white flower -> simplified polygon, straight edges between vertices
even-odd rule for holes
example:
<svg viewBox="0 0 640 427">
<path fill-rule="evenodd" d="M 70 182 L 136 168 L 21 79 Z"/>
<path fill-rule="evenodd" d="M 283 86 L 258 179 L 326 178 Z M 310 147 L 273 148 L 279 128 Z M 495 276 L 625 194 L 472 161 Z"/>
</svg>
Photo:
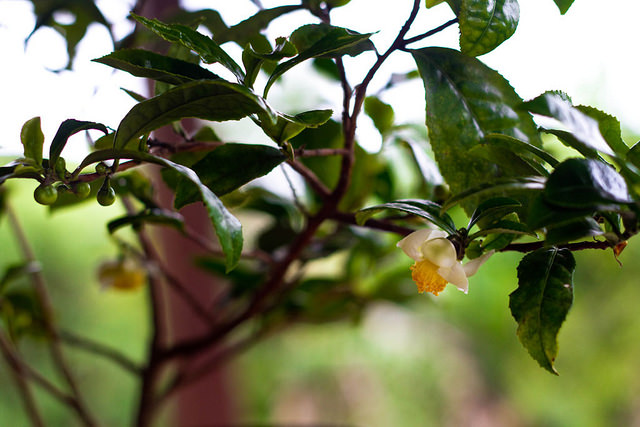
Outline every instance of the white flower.
<svg viewBox="0 0 640 427">
<path fill-rule="evenodd" d="M 470 261 L 463 265 L 457 258 L 456 249 L 451 241 L 446 238 L 447 234 L 442 230 L 422 229 L 410 234 L 396 244 L 410 257 L 416 262 L 411 267 L 412 277 L 418 288 L 419 292 L 430 292 L 436 295 L 444 289 L 447 283 L 451 283 L 463 292 L 468 293 L 468 278 L 477 272 L 480 266 L 495 252 L 491 251 L 477 258 Z"/>
</svg>

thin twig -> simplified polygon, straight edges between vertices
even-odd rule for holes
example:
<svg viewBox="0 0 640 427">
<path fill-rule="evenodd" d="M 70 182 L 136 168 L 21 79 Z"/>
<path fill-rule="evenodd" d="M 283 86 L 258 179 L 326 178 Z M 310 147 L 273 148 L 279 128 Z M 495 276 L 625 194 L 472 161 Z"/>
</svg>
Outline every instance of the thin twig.
<svg viewBox="0 0 640 427">
<path fill-rule="evenodd" d="M 325 198 L 329 196 L 330 191 L 311 170 L 301 163 L 296 161 L 289 161 L 286 163 L 299 174 L 300 174 L 307 183 L 321 198 Z"/>
<path fill-rule="evenodd" d="M 572 251 L 576 251 L 592 249 L 606 250 L 612 247 L 610 243 L 605 241 L 583 241 L 585 242 L 566 243 L 568 244 L 557 245 L 558 248 L 563 248 Z M 544 247 L 544 242 L 538 241 L 539 242 L 517 243 L 513 243 L 500 250 L 501 252 L 512 251 L 526 253 L 531 252 Z"/>
<path fill-rule="evenodd" d="M 23 363 L 20 358 L 13 350 L 9 341 L 0 329 L 0 351 L 11 369 L 12 374 L 22 399 L 28 416 L 33 426 L 40 427 L 44 427 L 44 423 L 36 404 L 35 400 L 28 383 L 26 379 L 26 374 Z"/>
<path fill-rule="evenodd" d="M 135 375 L 140 375 L 142 369 L 134 362 L 113 348 L 85 337 L 81 337 L 68 331 L 61 330 L 60 335 L 61 341 L 67 344 L 83 350 L 103 357 L 115 363 L 125 370 Z"/>
<path fill-rule="evenodd" d="M 46 285 L 42 271 L 36 271 L 31 276 L 37 299 L 41 307 L 43 316 L 43 325 L 49 337 L 49 347 L 55 366 L 63 376 L 69 387 L 73 396 L 73 401 L 71 405 L 79 417 L 86 426 L 93 426 L 97 425 L 85 404 L 83 401 L 82 396 L 64 356 L 60 343 L 60 334 L 54 320 L 54 310 Z M 12 207 L 7 203 L 5 206 L 5 210 L 13 231 L 21 248 L 24 257 L 27 262 L 35 262 L 36 258 L 28 239 Z"/>
<path fill-rule="evenodd" d="M 434 35 L 455 24 L 458 22 L 458 18 L 455 18 L 435 28 L 420 35 L 404 40 L 404 46 L 424 39 Z"/>
</svg>

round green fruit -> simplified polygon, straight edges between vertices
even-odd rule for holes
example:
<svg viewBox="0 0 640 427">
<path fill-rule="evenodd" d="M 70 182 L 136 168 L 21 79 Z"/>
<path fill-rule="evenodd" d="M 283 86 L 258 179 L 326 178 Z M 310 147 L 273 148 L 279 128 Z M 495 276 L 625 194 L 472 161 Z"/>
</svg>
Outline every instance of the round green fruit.
<svg viewBox="0 0 640 427">
<path fill-rule="evenodd" d="M 37 203 L 44 205 L 50 205 L 56 202 L 58 196 L 58 192 L 54 186 L 47 184 L 48 185 L 42 184 L 35 189 L 34 194 L 34 198 Z"/>
<path fill-rule="evenodd" d="M 97 200 L 100 205 L 105 206 L 110 206 L 115 202 L 116 198 L 115 190 L 111 186 L 108 178 L 106 178 L 103 184 L 99 190 L 97 194 Z"/>
<path fill-rule="evenodd" d="M 72 189 L 78 198 L 83 199 L 89 196 L 89 195 L 91 191 L 91 187 L 89 183 L 85 182 L 77 182 L 72 185 Z"/>
</svg>

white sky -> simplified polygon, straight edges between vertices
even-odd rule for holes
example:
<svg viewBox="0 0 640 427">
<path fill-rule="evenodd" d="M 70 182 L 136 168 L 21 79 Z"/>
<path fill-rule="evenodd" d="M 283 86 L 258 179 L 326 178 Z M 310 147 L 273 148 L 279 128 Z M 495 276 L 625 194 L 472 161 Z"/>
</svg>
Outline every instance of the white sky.
<svg viewBox="0 0 640 427">
<path fill-rule="evenodd" d="M 501 72 L 525 100 L 549 89 L 567 90 L 576 104 L 583 103 L 595 106 L 617 116 L 625 128 L 640 135 L 640 116 L 636 113 L 640 92 L 637 55 L 637 20 L 640 15 L 640 3 L 636 0 L 576 0 L 567 15 L 561 16 L 552 0 L 520 0 L 521 20 L 515 35 L 495 51 L 480 58 L 486 63 Z M 102 122 L 114 128 L 134 103 L 119 87 L 143 92 L 142 82 L 123 73 L 114 73 L 108 67 L 89 61 L 113 51 L 105 28 L 93 26 L 78 51 L 73 72 L 52 73 L 46 69 L 62 68 L 67 58 L 63 40 L 52 30 L 42 29 L 33 36 L 25 51 L 23 42 L 35 24 L 29 2 L 20 0 L 0 0 L 0 40 L 3 62 L 0 72 L 2 91 L 0 110 L 0 155 L 20 156 L 19 133 L 23 123 L 34 116 L 41 116 L 46 142 L 50 142 L 60 122 L 68 118 Z M 334 11 L 334 24 L 346 26 L 361 32 L 379 32 L 372 38 L 380 50 L 385 48 L 403 23 L 412 4 L 411 0 L 353 0 L 348 6 Z M 424 121 L 424 94 L 419 86 L 409 86 L 386 99 L 393 103 L 401 120 Z M 191 0 L 186 3 L 193 7 L 220 8 L 228 24 L 232 24 L 248 16 L 255 9 L 249 0 L 236 0 L 230 10 L 228 0 Z M 437 26 L 451 18 L 452 14 L 445 4 L 421 12 L 411 34 L 417 34 Z M 99 3 L 110 21 L 122 21 L 131 6 L 132 0 L 105 0 Z M 306 15 L 297 13 L 270 28 L 270 37 L 288 35 Z M 456 47 L 458 31 L 455 26 L 423 43 Z M 399 54 L 392 58 L 381 72 L 405 71 L 413 67 L 409 55 Z M 353 82 L 364 72 L 357 59 L 348 61 Z M 266 7 L 296 2 L 262 0 Z M 129 30 L 126 23 L 115 28 L 120 37 Z M 382 74 L 377 84 L 383 84 L 388 74 Z M 79 147 L 78 156 L 85 152 L 86 147 Z"/>
</svg>

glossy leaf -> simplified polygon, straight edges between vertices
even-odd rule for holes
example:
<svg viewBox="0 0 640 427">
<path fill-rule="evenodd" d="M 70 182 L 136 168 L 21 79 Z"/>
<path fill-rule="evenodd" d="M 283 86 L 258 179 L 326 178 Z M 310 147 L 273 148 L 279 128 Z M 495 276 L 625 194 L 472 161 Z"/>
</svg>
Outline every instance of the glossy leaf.
<svg viewBox="0 0 640 427">
<path fill-rule="evenodd" d="M 538 191 L 544 189 L 545 179 L 541 177 L 523 177 L 519 178 L 506 178 L 498 179 L 490 183 L 481 184 L 472 187 L 447 199 L 446 203 L 442 207 L 443 211 L 448 210 L 457 204 L 471 197 L 490 194 L 499 194 L 503 193 L 516 195 L 525 191 Z"/>
<path fill-rule="evenodd" d="M 94 60 L 95 61 L 129 73 L 137 77 L 148 78 L 176 85 L 188 82 L 193 80 L 208 79 L 219 79 L 217 75 L 204 68 L 189 62 L 167 56 L 157 54 L 149 51 L 138 49 L 127 49 L 117 51 Z"/>
<path fill-rule="evenodd" d="M 271 123 L 268 119 L 262 120 L 260 124 L 263 130 L 272 140 L 281 145 L 290 139 L 294 137 L 307 128 L 316 128 L 326 123 L 331 118 L 332 110 L 312 110 L 292 116 L 281 113 L 277 113 L 277 120 L 275 124 Z"/>
<path fill-rule="evenodd" d="M 573 209 L 555 206 L 544 201 L 543 195 L 541 195 L 532 202 L 528 218 L 528 225 L 531 230 L 536 230 L 545 227 L 569 222 L 581 218 L 593 216 L 595 214 L 595 210 L 591 208 Z"/>
<path fill-rule="evenodd" d="M 179 230 L 183 230 L 184 226 L 184 218 L 176 212 L 158 209 L 153 209 L 132 215 L 128 215 L 112 220 L 107 223 L 107 228 L 109 233 L 112 234 L 119 229 L 123 227 L 130 226 L 138 228 L 144 224 L 148 224 L 170 226 Z"/>
<path fill-rule="evenodd" d="M 633 203 L 625 181 L 615 169 L 608 165 L 597 160 L 585 159 L 568 159 L 560 164 L 548 178 L 544 192 L 545 201 L 556 206 L 578 209 L 604 209 L 621 204 Z"/>
<path fill-rule="evenodd" d="M 523 102 L 504 78 L 478 60 L 447 48 L 427 48 L 412 51 L 414 57 L 426 88 L 426 123 L 429 130 L 430 142 L 441 172 L 454 193 L 460 193 L 480 183 L 490 182 L 500 177 L 519 175 L 507 165 L 498 166 L 493 163 L 470 154 L 469 150 L 481 143 L 488 134 L 499 133 L 514 137 L 536 146 L 541 145 L 533 119 L 528 113 L 516 109 Z"/>
<path fill-rule="evenodd" d="M 526 255 L 521 261 L 518 267 L 518 288 L 510 294 L 510 301 L 509 306 L 512 314 L 518 324 L 517 335 L 522 344 L 533 358 L 545 369 L 552 373 L 557 374 L 554 364 L 558 351 L 557 336 L 560 329 L 572 304 L 573 296 L 573 275 L 575 268 L 575 261 L 571 252 L 565 249 L 549 248 L 535 251 Z"/>
<path fill-rule="evenodd" d="M 536 114 L 554 118 L 561 122 L 575 137 L 580 143 L 589 148 L 607 154 L 613 155 L 613 152 L 601 134 L 598 121 L 597 121 L 573 106 L 567 96 L 558 92 L 547 92 L 535 98 L 522 104 L 522 108 Z"/>
<path fill-rule="evenodd" d="M 390 210 L 396 211 L 418 216 L 426 219 L 433 224 L 451 234 L 456 232 L 455 224 L 449 215 L 445 213 L 441 213 L 441 206 L 428 200 L 410 199 L 405 199 L 386 203 L 362 209 L 356 213 L 356 222 L 360 225 L 365 224 L 367 220 L 376 214 L 383 211 Z"/>
<path fill-rule="evenodd" d="M 44 135 L 41 129 L 41 121 L 40 117 L 35 117 L 25 122 L 21 130 L 20 137 L 23 147 L 24 153 L 24 157 L 28 159 L 32 159 L 36 165 L 41 165 L 43 156 Z"/>
<path fill-rule="evenodd" d="M 590 217 L 584 217 L 567 222 L 555 225 L 549 227 L 547 232 L 545 241 L 546 245 L 557 245 L 591 237 L 602 235 L 603 231 L 596 221 Z"/>
<path fill-rule="evenodd" d="M 471 229 L 477 222 L 484 220 L 499 219 L 511 212 L 515 212 L 522 206 L 520 202 L 514 199 L 503 197 L 494 197 L 496 198 L 491 198 L 484 201 L 476 208 L 472 215 L 468 224 L 467 229 Z"/>
<path fill-rule="evenodd" d="M 520 9 L 517 0 L 462 0 L 459 16 L 460 38 L 460 48 L 462 53 L 471 56 L 478 56 L 490 52 L 514 34 L 519 21 Z"/>
<path fill-rule="evenodd" d="M 624 156 L 628 152 L 629 148 L 622 138 L 620 121 L 615 117 L 593 107 L 580 105 L 575 107 L 580 111 L 598 122 L 600 132 L 608 145 L 617 155 Z"/>
<path fill-rule="evenodd" d="M 244 81 L 245 74 L 239 65 L 213 40 L 207 36 L 200 33 L 187 26 L 179 24 L 166 24 L 154 19 L 149 19 L 133 14 L 132 15 L 135 19 L 149 29 L 167 41 L 174 43 L 178 43 L 190 49 L 199 55 L 205 63 L 219 63 L 233 73 L 240 82 Z"/>
<path fill-rule="evenodd" d="M 264 92 L 265 97 L 271 87 L 279 77 L 283 75 L 288 70 L 310 58 L 329 56 L 332 57 L 338 57 L 347 54 L 357 54 L 365 50 L 374 48 L 369 40 L 370 34 L 361 34 L 353 32 L 344 28 L 331 26 L 324 24 L 310 24 L 297 29 L 291 36 L 290 40 L 296 47 L 299 54 L 293 58 L 278 65 L 269 78 L 265 87 Z"/>
<path fill-rule="evenodd" d="M 68 119 L 61 124 L 50 146 L 49 164 L 53 166 L 56 162 L 64 148 L 67 142 L 68 138 L 77 133 L 86 130 L 94 129 L 99 130 L 107 134 L 109 133 L 108 129 L 102 124 L 88 121 L 80 121 L 73 119 Z"/>
<path fill-rule="evenodd" d="M 202 183 L 217 195 L 222 196 L 257 178 L 265 175 L 287 159 L 281 151 L 265 145 L 237 144 L 228 143 L 214 149 L 190 168 L 199 176 Z M 189 181 L 183 178 L 178 183 L 174 205 L 178 209 L 186 205 L 200 200 L 198 189 Z"/>
<path fill-rule="evenodd" d="M 505 148 L 521 155 L 526 158 L 528 155 L 532 155 L 554 167 L 560 162 L 547 152 L 527 142 L 511 136 L 500 134 L 492 133 L 487 135 L 483 143 Z"/>
<path fill-rule="evenodd" d="M 425 0 L 425 5 L 428 9 L 429 8 L 433 7 L 439 4 L 444 2 L 446 0 Z"/>
<path fill-rule="evenodd" d="M 243 47 L 247 44 L 251 42 L 252 38 L 261 33 L 275 19 L 285 14 L 302 9 L 301 5 L 286 5 L 258 11 L 257 13 L 222 32 L 213 32 L 214 38 L 218 43 L 222 44 L 228 41 L 234 41 Z"/>
<path fill-rule="evenodd" d="M 574 0 L 554 0 L 561 13 L 561 14 L 565 14 L 571 6 L 573 4 Z"/>
<path fill-rule="evenodd" d="M 392 127 L 394 123 L 395 114 L 392 106 L 382 101 L 377 97 L 373 96 L 369 96 L 365 98 L 364 107 L 365 113 L 372 119 L 375 126 L 382 135 L 386 134 Z"/>
<path fill-rule="evenodd" d="M 262 99 L 243 86 L 219 80 L 210 81 L 196 81 L 180 85 L 164 93 L 134 106 L 122 120 L 117 130 L 114 143 L 114 148 L 122 148 L 133 139 L 182 118 L 192 117 L 215 121 L 237 120 L 254 113 L 263 113 L 270 118 L 275 118 L 274 114 Z"/>
<path fill-rule="evenodd" d="M 240 258 L 243 244 L 242 227 L 237 218 L 231 214 L 215 194 L 205 185 L 201 181 L 197 174 L 189 168 L 160 157 L 155 156 L 144 152 L 124 150 L 111 149 L 98 151 L 91 153 L 83 159 L 79 167 L 80 170 L 96 162 L 113 159 L 132 159 L 159 165 L 173 170 L 195 184 L 209 216 L 213 224 L 220 244 L 225 257 L 225 264 L 228 271 L 232 270 L 237 264 Z"/>
</svg>

